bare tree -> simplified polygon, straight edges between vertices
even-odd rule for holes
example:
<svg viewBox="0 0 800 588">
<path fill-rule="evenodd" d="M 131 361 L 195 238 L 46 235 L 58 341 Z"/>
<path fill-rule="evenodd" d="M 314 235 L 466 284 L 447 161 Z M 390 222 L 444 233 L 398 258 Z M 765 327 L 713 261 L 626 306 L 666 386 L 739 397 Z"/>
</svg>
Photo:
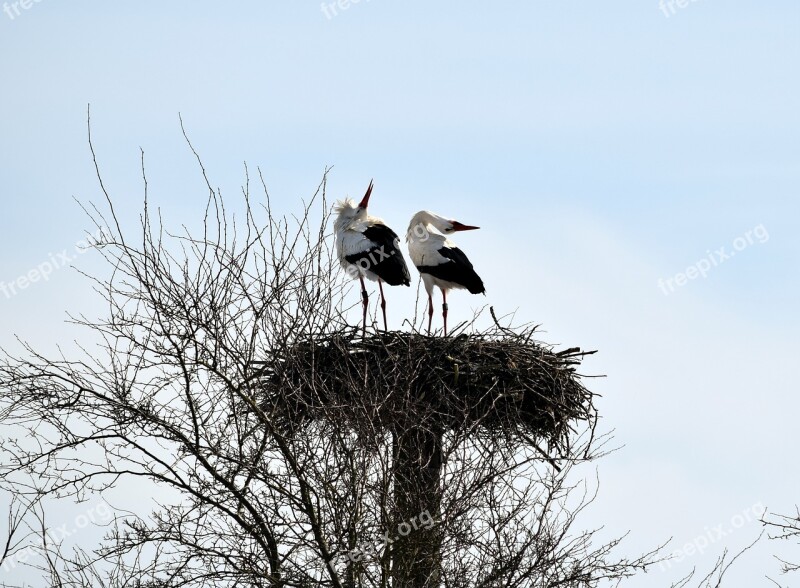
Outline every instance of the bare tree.
<svg viewBox="0 0 800 588">
<path fill-rule="evenodd" d="M 146 515 L 121 513 L 100 545 L 70 553 L 43 542 L 41 571 L 53 586 L 304 586 L 591 587 L 615 584 L 657 562 L 655 551 L 629 560 L 615 555 L 620 539 L 599 542 L 595 530 L 581 530 L 577 519 L 594 497 L 574 469 L 602 454 L 592 396 L 575 370 L 585 353 L 577 349 L 558 351 L 535 340 L 535 329 L 512 330 L 501 326 L 446 338 L 427 337 L 416 331 L 362 334 L 347 322 L 346 288 L 326 236 L 329 222 L 325 177 L 297 217 L 276 216 L 260 172 L 263 205 L 254 204 L 247 169 L 240 218 L 226 210 L 221 194 L 209 184 L 201 234 L 168 231 L 151 209 L 142 155 L 144 204 L 136 237 L 126 234 L 94 160 L 106 207 L 86 209 L 95 226 L 110 228 L 98 248 L 112 270 L 107 278 L 89 277 L 109 310 L 103 319 L 71 318 L 101 343 L 74 356 L 47 357 L 27 345 L 22 358 L 5 355 L 0 365 L 3 423 L 25 431 L 27 440 L 3 437 L 0 487 L 31 506 L 44 497 L 83 497 L 104 492 L 132 477 L 170 488 L 178 498 Z M 48 536 L 43 512 L 37 512 L 41 538 Z M 12 531 L 5 553 L 19 549 Z M 15 511 L 13 530 L 27 511 Z"/>
<path fill-rule="evenodd" d="M 778 541 L 790 542 L 800 544 L 800 508 L 795 507 L 795 513 L 787 515 L 773 515 L 769 518 L 764 518 L 762 521 L 768 530 L 773 532 L 768 538 Z M 783 574 L 788 574 L 800 571 L 800 563 L 776 557 L 781 564 L 781 570 Z M 781 586 L 777 581 L 772 580 L 777 586 Z"/>
<path fill-rule="evenodd" d="M 726 585 L 724 582 L 726 576 L 737 561 L 761 540 L 761 534 L 754 541 L 731 556 L 728 549 L 723 550 L 722 554 L 718 557 L 711 569 L 707 574 L 700 579 L 696 585 L 699 588 L 721 588 Z M 696 569 L 693 569 L 688 575 L 672 584 L 670 588 L 688 588 L 692 583 L 697 575 Z"/>
</svg>

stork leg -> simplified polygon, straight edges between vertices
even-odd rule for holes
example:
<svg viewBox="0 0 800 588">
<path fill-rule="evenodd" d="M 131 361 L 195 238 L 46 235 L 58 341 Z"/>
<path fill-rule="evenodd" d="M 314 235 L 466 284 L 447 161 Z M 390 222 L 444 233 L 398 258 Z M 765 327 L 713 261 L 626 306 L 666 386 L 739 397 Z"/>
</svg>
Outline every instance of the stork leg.
<svg viewBox="0 0 800 588">
<path fill-rule="evenodd" d="M 433 310 L 433 303 L 432 294 L 430 291 L 428 294 L 428 315 L 429 319 L 428 326 L 428 335 L 430 335 L 431 331 L 432 319 L 434 311 Z"/>
<path fill-rule="evenodd" d="M 442 309 L 444 328 L 444 336 L 447 337 L 447 324 L 448 306 L 446 300 L 446 290 L 442 289 L 442 294 L 443 300 Z"/>
<path fill-rule="evenodd" d="M 386 303 L 384 294 L 382 286 L 382 280 L 379 279 L 378 282 L 380 291 L 381 299 L 381 307 L 383 316 L 384 328 L 385 331 L 388 331 L 386 313 Z"/>
<path fill-rule="evenodd" d="M 365 338 L 366 334 L 366 324 L 368 305 L 368 294 L 365 287 L 363 276 L 359 275 L 361 290 L 363 308 L 362 329 L 362 334 Z"/>
</svg>

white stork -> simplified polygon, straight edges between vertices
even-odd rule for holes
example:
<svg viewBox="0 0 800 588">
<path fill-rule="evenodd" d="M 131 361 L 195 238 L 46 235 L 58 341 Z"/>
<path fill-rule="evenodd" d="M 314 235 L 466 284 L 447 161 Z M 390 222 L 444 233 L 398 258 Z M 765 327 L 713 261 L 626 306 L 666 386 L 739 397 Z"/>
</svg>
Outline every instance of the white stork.
<svg viewBox="0 0 800 588">
<path fill-rule="evenodd" d="M 475 230 L 480 227 L 465 225 L 455 220 L 450 220 L 428 211 L 420 211 L 413 216 L 407 234 L 407 238 L 411 260 L 420 272 L 428 295 L 428 332 L 430 332 L 433 313 L 433 301 L 432 294 L 434 286 L 439 287 L 442 293 L 443 302 L 442 306 L 444 326 L 444 335 L 447 336 L 447 319 L 448 309 L 446 296 L 449 289 L 465 289 L 474 294 L 486 293 L 483 283 L 467 257 L 447 236 L 457 231 Z"/>
<path fill-rule="evenodd" d="M 410 286 L 410 275 L 399 246 L 399 237 L 379 218 L 370 216 L 367 211 L 368 204 L 373 188 L 372 180 L 364 197 L 359 204 L 349 198 L 336 203 L 335 210 L 338 214 L 334 227 L 338 257 L 341 264 L 351 278 L 360 280 L 363 308 L 363 328 L 365 332 L 368 303 L 368 294 L 365 288 L 364 278 L 378 282 L 381 296 L 381 306 L 385 330 L 387 329 L 386 304 L 382 284 Z"/>
</svg>

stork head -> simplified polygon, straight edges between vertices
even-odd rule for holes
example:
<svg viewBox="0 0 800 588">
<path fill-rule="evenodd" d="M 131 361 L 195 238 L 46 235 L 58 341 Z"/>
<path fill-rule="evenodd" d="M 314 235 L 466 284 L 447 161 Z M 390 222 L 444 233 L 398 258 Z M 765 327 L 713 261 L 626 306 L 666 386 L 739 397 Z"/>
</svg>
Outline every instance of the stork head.
<svg viewBox="0 0 800 588">
<path fill-rule="evenodd" d="M 371 181 L 365 195 L 358 204 L 353 199 L 347 198 L 336 203 L 334 210 L 338 216 L 336 224 L 341 226 L 341 228 L 346 228 L 353 224 L 366 220 L 368 215 L 367 209 L 369 200 L 373 187 L 373 182 Z"/>
<path fill-rule="evenodd" d="M 446 236 L 458 231 L 475 230 L 480 228 L 476 226 L 466 225 L 456 220 L 448 219 L 430 211 L 420 211 L 413 216 L 411 221 L 407 235 L 408 240 L 413 239 L 420 241 L 425 241 L 428 237 L 428 231 L 432 228 L 436 232 Z"/>
</svg>

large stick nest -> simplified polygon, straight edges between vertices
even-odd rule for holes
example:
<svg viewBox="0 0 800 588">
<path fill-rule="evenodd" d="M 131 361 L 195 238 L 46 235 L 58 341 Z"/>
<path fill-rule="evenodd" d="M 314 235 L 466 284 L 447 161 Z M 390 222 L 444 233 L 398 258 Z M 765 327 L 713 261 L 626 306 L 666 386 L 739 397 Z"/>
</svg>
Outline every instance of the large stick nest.
<svg viewBox="0 0 800 588">
<path fill-rule="evenodd" d="M 363 337 L 358 329 L 342 333 L 316 337 L 298 342 L 274 354 L 270 360 L 259 363 L 260 404 L 281 429 L 291 431 L 309 422 L 334 419 L 360 432 L 399 430 L 420 426 L 442 431 L 455 429 L 510 433 L 515 432 L 546 440 L 551 447 L 568 448 L 570 431 L 577 422 L 594 423 L 593 395 L 581 383 L 576 367 L 587 353 L 575 348 L 556 352 L 552 347 L 532 340 L 532 330 L 521 335 L 505 330 L 445 338 L 404 332 L 376 332 Z"/>
</svg>

